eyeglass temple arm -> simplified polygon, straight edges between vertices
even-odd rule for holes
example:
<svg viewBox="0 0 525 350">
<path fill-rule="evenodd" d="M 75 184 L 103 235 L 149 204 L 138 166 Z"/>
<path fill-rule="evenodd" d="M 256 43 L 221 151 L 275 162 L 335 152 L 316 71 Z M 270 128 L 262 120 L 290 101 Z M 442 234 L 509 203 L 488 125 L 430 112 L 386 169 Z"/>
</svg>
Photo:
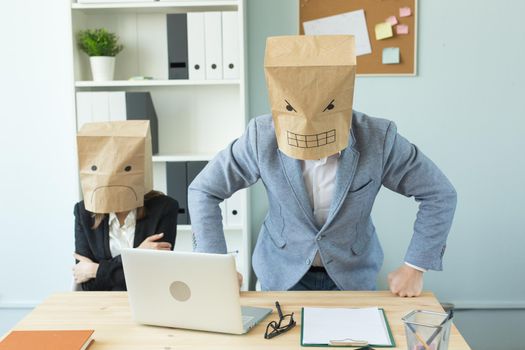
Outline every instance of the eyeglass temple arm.
<svg viewBox="0 0 525 350">
<path fill-rule="evenodd" d="M 283 314 L 279 303 L 277 300 L 275 304 L 276 306 L 276 307 L 279 317 L 279 319 L 282 319 L 283 318 Z"/>
</svg>

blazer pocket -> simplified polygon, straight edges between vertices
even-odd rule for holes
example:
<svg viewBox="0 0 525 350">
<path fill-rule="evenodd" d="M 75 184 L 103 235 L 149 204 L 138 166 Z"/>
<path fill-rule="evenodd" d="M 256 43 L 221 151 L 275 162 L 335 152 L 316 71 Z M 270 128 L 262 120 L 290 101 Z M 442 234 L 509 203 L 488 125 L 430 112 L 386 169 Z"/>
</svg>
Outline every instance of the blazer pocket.
<svg viewBox="0 0 525 350">
<path fill-rule="evenodd" d="M 286 246 L 286 241 L 283 236 L 284 224 L 285 223 L 279 224 L 269 224 L 266 220 L 263 224 L 263 227 L 270 239 L 276 247 L 280 248 L 284 248 L 285 244 Z M 282 218 L 281 221 L 282 223 Z"/>
<path fill-rule="evenodd" d="M 356 255 L 361 255 L 367 248 L 369 242 L 370 242 L 373 232 L 367 230 L 366 225 L 360 224 L 358 224 L 356 240 L 352 243 L 351 248 L 352 252 Z"/>
<path fill-rule="evenodd" d="M 360 186 L 356 189 L 354 189 L 350 188 L 349 193 L 349 195 L 354 196 L 352 197 L 359 196 L 366 193 L 373 187 L 374 181 L 373 179 L 370 179 L 368 182 L 363 185 Z"/>
</svg>

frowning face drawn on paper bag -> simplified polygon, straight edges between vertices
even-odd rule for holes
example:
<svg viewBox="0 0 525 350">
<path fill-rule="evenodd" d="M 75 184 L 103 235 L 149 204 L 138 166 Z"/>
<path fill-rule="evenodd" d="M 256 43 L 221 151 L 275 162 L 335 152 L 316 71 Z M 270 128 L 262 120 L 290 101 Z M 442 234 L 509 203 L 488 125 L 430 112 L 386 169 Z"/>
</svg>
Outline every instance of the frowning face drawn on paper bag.
<svg viewBox="0 0 525 350">
<path fill-rule="evenodd" d="M 265 60 L 265 71 L 267 84 L 278 146 L 281 151 L 292 158 L 307 160 L 325 158 L 347 148 L 351 124 L 356 62 L 354 37 L 343 35 L 328 36 L 294 36 L 270 37 L 267 41 Z"/>
<path fill-rule="evenodd" d="M 152 166 L 151 139 L 149 125 L 149 121 L 121 121 L 117 122 L 86 123 L 77 134 L 77 142 L 81 185 L 86 209 L 91 212 L 103 214 L 113 212 L 121 212 L 131 210 L 143 206 L 144 194 L 152 190 Z"/>
</svg>

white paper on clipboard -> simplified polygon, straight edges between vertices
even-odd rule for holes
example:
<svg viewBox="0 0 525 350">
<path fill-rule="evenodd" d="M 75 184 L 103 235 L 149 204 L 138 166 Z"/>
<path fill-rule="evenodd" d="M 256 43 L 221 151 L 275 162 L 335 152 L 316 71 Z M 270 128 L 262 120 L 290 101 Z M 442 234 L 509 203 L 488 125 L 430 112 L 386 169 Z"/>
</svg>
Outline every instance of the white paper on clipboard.
<svg viewBox="0 0 525 350">
<path fill-rule="evenodd" d="M 377 346 L 392 346 L 383 311 L 376 307 L 372 308 L 360 308 L 356 309 L 346 308 L 309 308 L 303 308 L 303 345 L 314 344 L 328 344 L 332 341 L 344 341 L 350 339 L 364 341 Z"/>
</svg>

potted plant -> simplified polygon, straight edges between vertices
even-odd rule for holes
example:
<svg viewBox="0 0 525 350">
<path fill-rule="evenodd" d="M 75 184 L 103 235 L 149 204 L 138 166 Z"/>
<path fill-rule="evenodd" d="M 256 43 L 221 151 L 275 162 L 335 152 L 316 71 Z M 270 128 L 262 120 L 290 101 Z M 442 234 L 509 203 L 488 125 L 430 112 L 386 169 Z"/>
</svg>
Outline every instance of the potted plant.
<svg viewBox="0 0 525 350">
<path fill-rule="evenodd" d="M 102 81 L 113 80 L 115 61 L 115 56 L 123 49 L 122 45 L 118 43 L 118 37 L 116 34 L 108 32 L 105 28 L 98 29 L 89 29 L 79 31 L 77 35 L 77 41 L 80 49 L 86 53 L 90 58 L 90 62 L 93 79 L 95 81 Z"/>
</svg>

